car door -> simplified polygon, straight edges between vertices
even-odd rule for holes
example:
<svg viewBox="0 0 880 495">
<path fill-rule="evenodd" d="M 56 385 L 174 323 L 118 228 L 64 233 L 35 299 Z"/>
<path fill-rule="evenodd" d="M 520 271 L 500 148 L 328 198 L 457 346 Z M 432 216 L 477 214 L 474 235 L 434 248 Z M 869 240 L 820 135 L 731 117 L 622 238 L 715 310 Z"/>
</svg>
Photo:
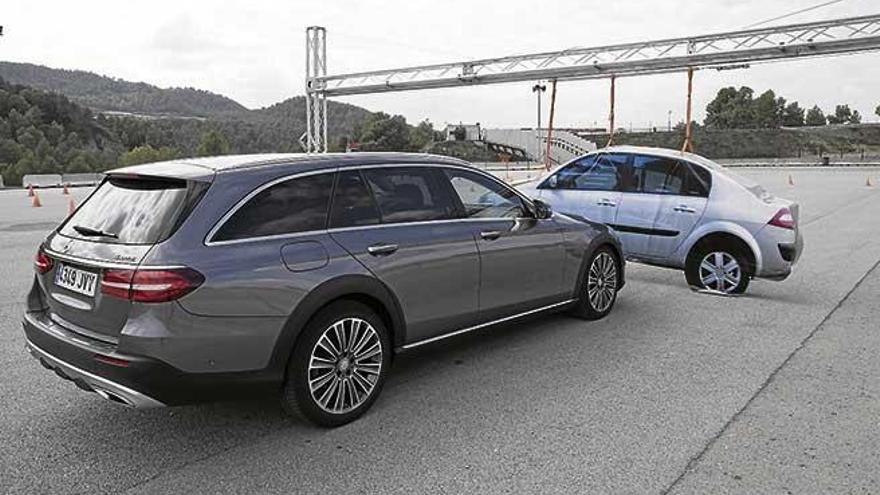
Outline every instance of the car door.
<svg viewBox="0 0 880 495">
<path fill-rule="evenodd" d="M 621 193 L 619 186 L 620 181 L 619 168 L 625 160 L 625 155 L 617 154 L 591 154 L 576 160 L 566 165 L 542 182 L 537 188 L 537 196 L 552 206 L 555 211 L 577 215 L 599 223 L 611 224 L 615 222 Z"/>
<path fill-rule="evenodd" d="M 458 210 L 444 177 L 438 168 L 427 166 L 388 166 L 340 171 L 332 205 L 329 231 L 334 239 L 393 291 L 398 300 L 407 323 L 407 342 L 421 340 L 473 324 L 477 318 L 480 263 L 471 227 L 456 217 Z"/>
<path fill-rule="evenodd" d="M 477 244 L 480 258 L 479 305 L 481 320 L 488 321 L 558 302 L 567 295 L 562 284 L 564 251 L 562 232 L 553 219 L 536 219 L 527 203 L 513 190 L 493 177 L 467 169 L 445 168 L 445 172 L 460 204 L 461 214 Z"/>
<path fill-rule="evenodd" d="M 639 154 L 629 156 L 622 174 L 621 195 L 616 218 L 613 227 L 618 233 L 626 255 L 637 258 L 650 256 L 650 244 L 656 218 L 659 210 L 662 197 L 655 188 L 657 180 L 654 174 L 664 174 L 667 159 Z M 662 187 L 662 178 L 658 182 Z M 647 186 L 643 183 L 648 180 Z"/>
<path fill-rule="evenodd" d="M 662 260 L 670 256 L 689 235 L 702 217 L 706 207 L 708 195 L 711 188 L 711 174 L 701 167 L 679 159 L 668 172 L 664 188 L 668 190 L 662 195 L 653 228 L 654 232 L 650 239 L 649 254 L 652 258 Z"/>
</svg>

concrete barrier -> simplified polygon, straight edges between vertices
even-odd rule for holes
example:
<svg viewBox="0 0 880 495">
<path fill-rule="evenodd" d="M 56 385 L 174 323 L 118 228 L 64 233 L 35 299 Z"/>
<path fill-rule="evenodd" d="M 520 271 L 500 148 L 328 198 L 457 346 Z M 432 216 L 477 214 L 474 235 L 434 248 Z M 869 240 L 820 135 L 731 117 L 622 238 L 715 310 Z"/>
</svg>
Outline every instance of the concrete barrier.
<svg viewBox="0 0 880 495">
<path fill-rule="evenodd" d="M 60 187 L 62 184 L 62 176 L 58 174 L 27 174 L 22 177 L 22 183 L 23 187 L 27 187 L 30 185 L 36 188 L 45 187 Z"/>
<path fill-rule="evenodd" d="M 103 174 L 97 173 L 76 173 L 72 174 L 62 174 L 62 184 L 67 184 L 71 186 L 89 186 L 98 184 L 103 178 Z"/>
</svg>

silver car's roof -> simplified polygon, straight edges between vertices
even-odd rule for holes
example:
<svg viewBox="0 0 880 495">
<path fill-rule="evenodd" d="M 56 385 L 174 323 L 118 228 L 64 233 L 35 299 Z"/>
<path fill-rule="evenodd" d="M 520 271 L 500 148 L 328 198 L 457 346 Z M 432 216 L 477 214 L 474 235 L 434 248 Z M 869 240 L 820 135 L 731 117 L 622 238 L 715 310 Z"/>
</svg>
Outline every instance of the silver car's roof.
<svg viewBox="0 0 880 495">
<path fill-rule="evenodd" d="M 671 158 L 688 160 L 708 167 L 717 170 L 723 168 L 718 164 L 706 158 L 696 154 L 673 149 L 640 146 L 623 145 L 619 146 L 613 146 L 597 150 L 594 152 L 613 152 L 646 154 Z"/>
</svg>

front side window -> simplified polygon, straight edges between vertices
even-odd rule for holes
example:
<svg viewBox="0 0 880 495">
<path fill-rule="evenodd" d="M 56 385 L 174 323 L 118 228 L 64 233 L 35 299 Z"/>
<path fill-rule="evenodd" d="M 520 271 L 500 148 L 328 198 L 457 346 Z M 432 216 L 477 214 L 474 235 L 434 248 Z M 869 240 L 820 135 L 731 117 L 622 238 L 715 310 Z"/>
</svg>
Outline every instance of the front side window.
<svg viewBox="0 0 880 495">
<path fill-rule="evenodd" d="M 222 226 L 213 237 L 213 241 L 224 241 L 293 233 L 324 229 L 326 225 L 334 174 L 329 173 L 320 174 L 291 179 L 269 187 L 261 191 L 235 212 Z"/>
<path fill-rule="evenodd" d="M 519 196 L 508 188 L 494 181 L 479 174 L 464 170 L 454 169 L 448 169 L 444 171 L 463 206 L 465 216 L 469 218 L 516 218 L 526 216 L 523 202 Z"/>
<path fill-rule="evenodd" d="M 623 170 L 627 163 L 627 156 L 622 154 L 603 154 L 599 155 L 589 155 L 567 165 L 561 169 L 542 184 L 540 188 L 553 189 L 588 190 L 610 191 L 619 190 Z"/>
<path fill-rule="evenodd" d="M 454 218 L 456 210 L 452 199 L 447 193 L 447 189 L 440 181 L 437 170 L 427 167 L 390 167 L 377 169 L 365 169 L 363 173 L 379 209 L 382 223 L 394 223 L 437 220 Z"/>
<path fill-rule="evenodd" d="M 631 187 L 626 189 L 632 191 L 653 194 L 671 194 L 678 195 L 682 193 L 687 175 L 687 167 L 677 159 L 664 157 L 645 155 L 636 155 L 633 161 Z"/>
</svg>

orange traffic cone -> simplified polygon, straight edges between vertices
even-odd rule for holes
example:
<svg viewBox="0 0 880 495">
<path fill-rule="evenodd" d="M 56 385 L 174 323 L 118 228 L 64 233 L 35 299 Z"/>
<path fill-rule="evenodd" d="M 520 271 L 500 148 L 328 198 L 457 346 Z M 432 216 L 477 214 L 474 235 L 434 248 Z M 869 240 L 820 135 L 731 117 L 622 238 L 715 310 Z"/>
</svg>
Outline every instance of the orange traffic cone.
<svg viewBox="0 0 880 495">
<path fill-rule="evenodd" d="M 34 192 L 32 202 L 32 207 L 41 207 L 42 205 L 38 196 L 36 193 L 37 192 Z"/>
<path fill-rule="evenodd" d="M 794 186 L 794 183 L 793 178 L 791 174 L 788 174 L 788 177 L 787 182 L 789 186 Z"/>
<path fill-rule="evenodd" d="M 865 186 L 868 187 L 873 187 L 873 184 L 870 176 L 867 176 L 865 182 Z"/>
<path fill-rule="evenodd" d="M 28 193 L 28 197 L 33 197 L 35 194 L 33 187 L 31 184 L 29 184 L 27 185 Z"/>
<path fill-rule="evenodd" d="M 65 195 L 69 195 L 68 184 L 65 183 L 63 186 L 63 189 L 62 194 Z"/>
<path fill-rule="evenodd" d="M 70 198 L 68 202 L 68 216 L 72 215 L 75 212 L 76 208 L 76 204 L 73 198 Z"/>
</svg>

